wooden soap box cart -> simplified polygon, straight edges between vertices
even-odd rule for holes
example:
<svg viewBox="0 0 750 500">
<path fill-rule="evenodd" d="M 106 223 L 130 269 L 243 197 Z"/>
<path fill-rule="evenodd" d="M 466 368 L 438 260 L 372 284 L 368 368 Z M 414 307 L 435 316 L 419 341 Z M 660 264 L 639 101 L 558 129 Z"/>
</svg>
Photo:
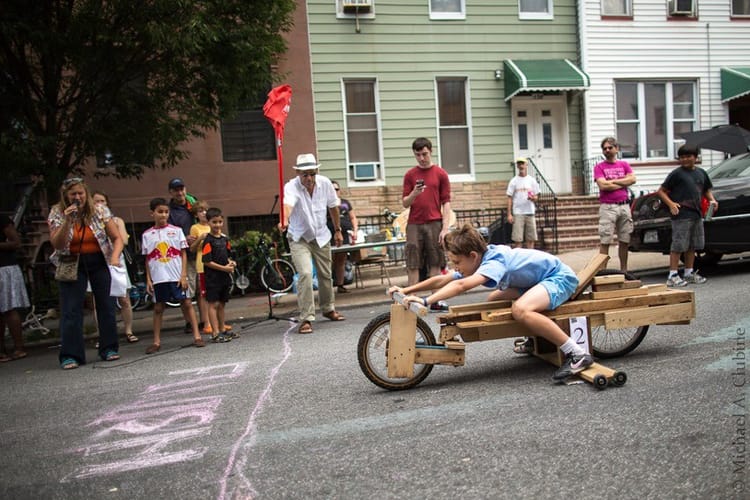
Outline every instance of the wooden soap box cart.
<svg viewBox="0 0 750 500">
<path fill-rule="evenodd" d="M 423 318 L 429 313 L 425 307 L 412 303 L 408 309 L 403 306 L 403 295 L 394 294 L 395 303 L 391 305 L 390 312 L 384 313 L 370 321 L 361 334 L 358 345 L 358 361 L 365 376 L 377 386 L 393 391 L 413 388 L 428 376 L 434 365 L 463 366 L 465 361 L 467 343 L 507 338 L 528 337 L 534 339 L 531 354 L 559 367 L 565 358 L 557 347 L 527 329 L 511 317 L 511 300 L 451 306 L 448 313 L 438 317 L 440 329 L 437 339 Z M 590 349 L 595 358 L 602 359 L 618 357 L 635 349 L 647 332 L 649 325 L 689 324 L 695 316 L 695 304 L 693 291 L 668 289 L 665 284 L 643 285 L 631 275 L 605 269 L 609 256 L 597 254 L 578 275 L 579 285 L 573 296 L 558 308 L 544 312 L 579 343 Z M 628 380 L 626 374 L 596 362 L 577 376 L 602 390 L 610 385 L 621 386 Z"/>
</svg>

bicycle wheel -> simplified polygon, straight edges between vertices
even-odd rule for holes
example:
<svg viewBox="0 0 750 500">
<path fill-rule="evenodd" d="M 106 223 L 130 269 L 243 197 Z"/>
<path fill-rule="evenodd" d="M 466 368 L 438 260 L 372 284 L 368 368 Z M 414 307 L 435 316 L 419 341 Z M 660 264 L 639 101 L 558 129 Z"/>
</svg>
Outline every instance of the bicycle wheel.
<svg viewBox="0 0 750 500">
<path fill-rule="evenodd" d="M 595 357 L 605 359 L 623 356 L 634 350 L 642 341 L 648 331 L 649 325 L 620 328 L 618 329 L 608 330 L 604 325 L 591 328 L 592 353 Z M 605 269 L 598 272 L 596 276 L 602 276 L 616 274 L 622 274 L 621 270 Z M 638 279 L 631 273 L 626 271 L 625 276 L 627 280 L 633 280 Z"/>
<path fill-rule="evenodd" d="M 272 259 L 269 264 L 264 265 L 261 274 L 261 281 L 264 287 L 270 291 L 276 293 L 281 293 L 289 291 L 292 287 L 293 283 L 293 278 L 296 272 L 294 266 L 286 260 L 280 259 Z"/>
<path fill-rule="evenodd" d="M 361 369 L 365 376 L 377 386 L 390 390 L 403 390 L 411 388 L 417 385 L 427 377 L 434 366 L 430 364 L 416 364 L 413 377 L 407 378 L 388 378 L 386 363 L 390 329 L 390 312 L 377 316 L 368 323 L 360 336 L 357 349 L 358 360 Z M 419 318 L 417 318 L 416 341 L 423 345 L 435 345 L 435 337 L 426 322 Z"/>
</svg>

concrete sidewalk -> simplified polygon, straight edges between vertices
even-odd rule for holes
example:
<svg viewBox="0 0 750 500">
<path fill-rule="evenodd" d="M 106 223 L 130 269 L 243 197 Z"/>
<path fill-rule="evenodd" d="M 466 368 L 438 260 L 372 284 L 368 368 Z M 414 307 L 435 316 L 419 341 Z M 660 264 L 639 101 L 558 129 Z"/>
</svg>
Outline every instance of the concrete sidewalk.
<svg viewBox="0 0 750 500">
<path fill-rule="evenodd" d="M 364 288 L 356 288 L 352 285 L 347 286 L 351 293 L 336 294 L 336 309 L 345 312 L 347 308 L 370 304 L 386 304 L 391 302 L 385 293 L 387 282 L 382 285 L 377 269 L 364 270 Z M 266 318 L 269 314 L 268 297 L 264 294 L 248 294 L 244 296 L 233 296 L 226 306 L 226 317 L 229 324 L 241 324 Z M 636 274 L 661 269 L 666 273 L 668 265 L 668 256 L 655 253 L 629 253 L 629 269 Z M 151 342 L 152 322 L 152 310 L 134 311 L 133 331 L 136 336 L 141 337 L 144 348 Z M 284 296 L 272 299 L 272 314 L 284 317 L 294 317 L 297 313 L 296 295 L 290 293 Z M 598 252 L 594 249 L 559 254 L 560 259 L 578 273 Z M 45 320 L 44 325 L 54 331 L 40 339 L 38 334 L 31 331 L 27 342 L 28 346 L 59 343 L 58 320 Z M 179 308 L 167 308 L 164 314 L 162 329 L 167 333 L 176 330 L 181 333 L 185 323 Z M 406 286 L 407 281 L 405 267 L 390 267 L 389 272 L 392 285 Z M 88 310 L 85 319 L 85 331 L 92 332 L 96 330 L 92 314 Z M 121 336 L 121 344 L 126 342 L 120 317 L 118 313 L 118 329 Z M 609 268 L 616 268 L 620 265 L 616 256 L 610 260 Z M 86 337 L 95 341 L 97 335 L 90 333 Z M 611 248 L 611 256 L 616 252 L 616 248 Z M 484 288 L 476 291 L 486 291 Z"/>
</svg>

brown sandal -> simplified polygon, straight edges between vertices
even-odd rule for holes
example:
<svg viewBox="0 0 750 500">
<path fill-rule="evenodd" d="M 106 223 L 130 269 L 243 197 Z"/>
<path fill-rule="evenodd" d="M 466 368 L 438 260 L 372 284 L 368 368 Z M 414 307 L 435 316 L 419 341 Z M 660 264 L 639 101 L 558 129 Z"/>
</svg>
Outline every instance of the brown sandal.
<svg viewBox="0 0 750 500">
<path fill-rule="evenodd" d="M 308 334 L 313 333 L 312 325 L 310 321 L 303 321 L 300 325 L 298 329 L 298 333 L 301 334 Z"/>
<path fill-rule="evenodd" d="M 130 333 L 126 333 L 125 335 L 128 343 L 135 343 L 139 341 L 138 337 L 136 336 L 131 332 Z"/>
<path fill-rule="evenodd" d="M 332 310 L 327 313 L 324 313 L 323 316 L 332 321 L 341 321 L 345 320 L 345 317 L 336 311 Z"/>
</svg>

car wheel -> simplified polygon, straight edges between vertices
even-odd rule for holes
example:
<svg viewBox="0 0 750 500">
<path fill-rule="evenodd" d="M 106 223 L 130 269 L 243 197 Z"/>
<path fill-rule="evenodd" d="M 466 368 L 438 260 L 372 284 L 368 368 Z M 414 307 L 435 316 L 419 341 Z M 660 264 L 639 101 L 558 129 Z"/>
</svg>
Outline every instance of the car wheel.
<svg viewBox="0 0 750 500">
<path fill-rule="evenodd" d="M 696 254 L 694 267 L 698 269 L 717 265 L 721 258 L 723 257 L 723 253 L 697 251 Z M 680 256 L 680 260 L 684 263 L 684 254 Z"/>
</svg>

